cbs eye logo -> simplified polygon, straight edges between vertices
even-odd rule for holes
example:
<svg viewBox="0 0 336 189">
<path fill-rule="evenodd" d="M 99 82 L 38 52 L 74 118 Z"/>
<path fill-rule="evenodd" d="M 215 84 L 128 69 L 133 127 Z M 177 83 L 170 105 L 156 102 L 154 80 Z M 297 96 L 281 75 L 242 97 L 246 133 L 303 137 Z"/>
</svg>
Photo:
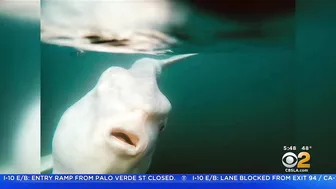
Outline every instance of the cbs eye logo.
<svg viewBox="0 0 336 189">
<path fill-rule="evenodd" d="M 297 168 L 310 168 L 310 164 L 308 163 L 310 159 L 310 154 L 307 152 L 301 152 L 297 155 L 292 152 L 288 152 L 283 155 L 282 160 L 283 165 L 287 168 L 295 168 L 293 167 L 297 166 Z"/>
</svg>

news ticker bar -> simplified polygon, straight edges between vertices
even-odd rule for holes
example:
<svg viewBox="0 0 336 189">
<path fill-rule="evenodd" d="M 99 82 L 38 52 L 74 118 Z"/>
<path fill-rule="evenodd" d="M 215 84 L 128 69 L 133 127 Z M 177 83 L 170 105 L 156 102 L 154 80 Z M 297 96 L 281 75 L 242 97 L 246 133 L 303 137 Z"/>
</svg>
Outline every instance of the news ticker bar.
<svg viewBox="0 0 336 189">
<path fill-rule="evenodd" d="M 195 182 L 210 182 L 214 183 L 229 182 L 278 182 L 294 181 L 301 182 L 299 181 L 312 182 L 336 182 L 336 174 L 295 174 L 297 175 L 291 174 L 111 174 L 107 175 L 103 174 L 1 174 L 1 182 L 72 182 L 95 182 L 120 183 L 125 182 L 125 183 L 162 182 L 180 183 Z"/>
</svg>

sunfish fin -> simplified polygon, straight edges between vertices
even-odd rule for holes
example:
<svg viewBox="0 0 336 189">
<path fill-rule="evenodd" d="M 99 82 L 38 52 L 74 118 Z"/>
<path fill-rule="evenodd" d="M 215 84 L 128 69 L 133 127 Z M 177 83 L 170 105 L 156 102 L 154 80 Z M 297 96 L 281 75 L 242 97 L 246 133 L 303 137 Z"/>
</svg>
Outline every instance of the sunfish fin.
<svg viewBox="0 0 336 189">
<path fill-rule="evenodd" d="M 41 159 L 41 163 L 40 170 L 41 168 L 40 172 L 42 173 L 49 172 L 52 170 L 53 166 L 53 161 L 52 154 L 48 154 L 50 155 L 43 156 Z"/>
<path fill-rule="evenodd" d="M 198 54 L 196 53 L 190 53 L 192 54 L 188 54 L 176 55 L 171 57 L 167 59 L 161 60 L 161 65 L 162 67 L 166 67 L 174 63 L 187 58 Z"/>
</svg>

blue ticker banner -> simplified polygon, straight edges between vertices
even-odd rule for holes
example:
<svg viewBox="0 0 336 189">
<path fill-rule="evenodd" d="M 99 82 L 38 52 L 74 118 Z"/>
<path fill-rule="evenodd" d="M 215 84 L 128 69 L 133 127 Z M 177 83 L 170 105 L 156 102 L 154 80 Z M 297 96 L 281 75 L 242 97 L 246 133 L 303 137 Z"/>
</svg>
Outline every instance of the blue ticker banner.
<svg viewBox="0 0 336 189">
<path fill-rule="evenodd" d="M 165 187 L 183 188 L 192 186 L 194 188 L 212 187 L 239 188 L 302 188 L 336 188 L 336 174 L 170 174 L 140 174 L 124 175 L 115 174 L 111 175 L 79 174 L 64 174 L 60 175 L 52 174 L 8 174 L 0 176 L 1 181 L 0 188 L 27 188 L 31 187 L 34 188 L 39 187 L 48 188 L 59 187 L 61 183 L 62 188 L 80 188 L 82 189 L 87 187 L 104 188 L 118 187 L 127 188 L 150 188 Z"/>
<path fill-rule="evenodd" d="M 225 183 L 268 182 L 274 182 L 272 183 L 289 181 L 302 182 L 336 182 L 336 174 L 323 175 L 313 174 L 309 175 L 299 174 L 233 174 L 185 174 L 171 174 L 173 175 L 165 174 L 111 174 L 109 175 L 103 174 L 32 174 L 8 174 L 4 175 L 1 175 L 1 182 L 16 183 L 24 182 L 33 183 L 43 182 L 54 183 L 67 183 L 90 182 L 113 183 L 143 183 L 147 182 L 152 183 L 218 183 Z"/>
<path fill-rule="evenodd" d="M 13 189 L 18 188 L 23 188 L 27 189 L 32 188 L 45 188 L 49 189 L 62 187 L 62 188 L 78 188 L 82 189 L 89 188 L 125 188 L 148 189 L 152 188 L 157 189 L 158 187 L 163 188 L 175 189 L 182 188 L 233 188 L 238 189 L 251 188 L 280 189 L 284 188 L 288 189 L 295 188 L 302 188 L 309 189 L 311 188 L 336 189 L 336 174 L 145 174 L 123 175 L 115 174 L 111 175 L 79 174 L 81 175 L 65 174 L 60 175 L 52 174 L 7 174 L 5 175 L 0 175 L 0 188 L 9 188 Z"/>
</svg>

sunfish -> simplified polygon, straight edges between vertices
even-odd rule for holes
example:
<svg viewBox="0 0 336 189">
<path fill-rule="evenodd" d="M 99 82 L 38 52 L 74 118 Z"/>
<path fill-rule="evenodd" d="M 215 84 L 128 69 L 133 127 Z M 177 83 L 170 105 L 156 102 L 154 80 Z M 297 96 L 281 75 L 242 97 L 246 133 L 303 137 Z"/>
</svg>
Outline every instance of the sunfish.
<svg viewBox="0 0 336 189">
<path fill-rule="evenodd" d="M 34 22 L 36 23 L 40 21 L 40 0 L 12 0 L 8 1 L 4 0 L 5 1 L 0 1 L 0 16 L 4 16 L 7 17 L 21 20 L 25 21 Z"/>
<path fill-rule="evenodd" d="M 62 116 L 54 134 L 52 148 L 52 154 L 42 158 L 41 171 L 42 172 L 52 169 L 54 174 L 93 174 L 136 173 L 146 173 L 150 165 L 156 142 L 160 132 L 162 132 L 166 126 L 168 115 L 171 109 L 171 105 L 169 101 L 160 90 L 157 84 L 157 80 L 163 68 L 173 63 L 196 54 L 186 54 L 184 55 L 177 55 L 165 60 L 159 60 L 148 58 L 143 58 L 135 62 L 128 70 L 120 67 L 111 67 L 104 71 L 95 87 L 76 103 L 66 110 Z"/>
</svg>

